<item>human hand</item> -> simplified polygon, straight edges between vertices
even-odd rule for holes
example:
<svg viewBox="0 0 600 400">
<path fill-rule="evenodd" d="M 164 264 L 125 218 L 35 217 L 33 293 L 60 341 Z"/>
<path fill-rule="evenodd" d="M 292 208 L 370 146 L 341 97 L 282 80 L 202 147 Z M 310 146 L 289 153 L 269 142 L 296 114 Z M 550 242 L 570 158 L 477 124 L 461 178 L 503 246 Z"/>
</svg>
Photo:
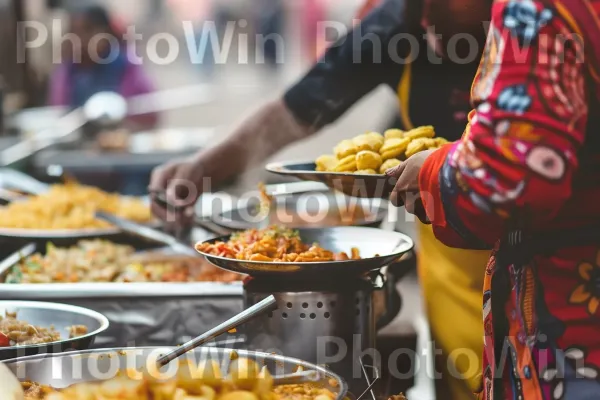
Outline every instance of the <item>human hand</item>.
<svg viewBox="0 0 600 400">
<path fill-rule="evenodd" d="M 416 154 L 409 158 L 404 162 L 396 167 L 387 171 L 386 175 L 397 179 L 395 186 L 390 196 L 390 200 L 394 206 L 398 207 L 403 204 L 408 212 L 415 215 L 423 221 L 426 217 L 420 195 L 419 180 L 419 174 L 425 161 L 435 150 L 427 150 Z"/>
<path fill-rule="evenodd" d="M 203 189 L 203 178 L 206 176 L 201 157 L 185 159 L 177 160 L 155 168 L 152 173 L 149 188 L 152 201 L 151 207 L 152 211 L 155 216 L 169 225 L 180 226 L 188 226 L 193 222 L 194 208 L 197 200 L 201 194 Z"/>
</svg>

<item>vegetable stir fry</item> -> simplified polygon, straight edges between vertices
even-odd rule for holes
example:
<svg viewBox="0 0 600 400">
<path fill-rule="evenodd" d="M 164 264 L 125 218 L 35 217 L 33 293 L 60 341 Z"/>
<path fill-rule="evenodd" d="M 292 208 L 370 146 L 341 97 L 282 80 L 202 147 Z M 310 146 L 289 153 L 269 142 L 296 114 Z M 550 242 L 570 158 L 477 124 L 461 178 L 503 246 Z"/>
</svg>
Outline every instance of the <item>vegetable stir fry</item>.
<svg viewBox="0 0 600 400">
<path fill-rule="evenodd" d="M 358 248 L 352 248 L 350 256 L 344 252 L 336 253 L 322 248 L 317 244 L 308 245 L 302 242 L 298 231 L 277 226 L 273 226 L 265 230 L 252 229 L 232 235 L 228 242 L 200 243 L 195 246 L 197 250 L 204 253 L 224 257 L 250 261 L 273 262 L 317 262 L 340 261 L 352 259 L 360 259 Z"/>
<path fill-rule="evenodd" d="M 145 256 L 136 255 L 133 247 L 114 243 L 104 240 L 82 240 L 74 246 L 67 248 L 60 248 L 48 243 L 45 255 L 38 253 L 26 258 L 12 269 L 7 276 L 5 283 L 31 283 L 124 282 L 181 282 L 204 281 L 231 282 L 242 279 L 240 275 L 218 269 L 202 258 L 180 257 L 167 257 L 156 254 L 149 254 Z"/>
</svg>

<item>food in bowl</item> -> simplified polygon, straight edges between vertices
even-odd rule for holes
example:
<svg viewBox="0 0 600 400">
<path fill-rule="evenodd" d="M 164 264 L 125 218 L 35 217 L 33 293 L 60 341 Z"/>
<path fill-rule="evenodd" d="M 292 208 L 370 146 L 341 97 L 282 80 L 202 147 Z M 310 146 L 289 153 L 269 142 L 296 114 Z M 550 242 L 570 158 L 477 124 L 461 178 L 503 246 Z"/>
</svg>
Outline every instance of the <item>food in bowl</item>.
<svg viewBox="0 0 600 400">
<path fill-rule="evenodd" d="M 376 132 L 369 132 L 341 142 L 333 149 L 333 155 L 329 154 L 318 157 L 316 163 L 316 171 L 327 172 L 351 173 L 365 175 L 384 174 L 387 170 L 399 165 L 401 161 L 424 150 L 436 149 L 449 142 L 445 138 L 435 138 L 435 129 L 431 126 L 423 126 L 407 131 L 393 129 L 386 131 L 383 135 Z"/>
<path fill-rule="evenodd" d="M 207 254 L 241 260 L 267 262 L 295 262 L 299 263 L 310 262 L 319 262 L 342 261 L 353 259 L 360 259 L 360 254 L 358 248 L 352 248 L 349 255 L 344 252 L 335 253 L 325 249 L 316 244 L 307 244 L 301 241 L 299 231 L 275 225 L 263 230 L 252 229 L 233 234 L 227 242 L 202 243 L 196 244 L 196 249 L 200 252 Z"/>
<path fill-rule="evenodd" d="M 60 341 L 61 337 L 60 333 L 52 326 L 46 328 L 34 325 L 28 322 L 17 319 L 17 314 L 6 312 L 4 317 L 0 316 L 0 347 L 23 346 L 36 345 Z M 70 334 L 69 338 L 74 338 L 86 335 L 88 332 L 88 328 L 82 325 L 72 326 L 67 328 Z"/>
<path fill-rule="evenodd" d="M 333 391 L 315 384 L 274 386 L 273 377 L 265 366 L 261 370 L 257 363 L 248 359 L 240 358 L 232 362 L 227 375 L 223 377 L 218 364 L 212 361 L 207 361 L 189 367 L 179 368 L 175 377 L 162 379 L 158 374 L 136 371 L 128 371 L 112 379 L 102 382 L 77 384 L 65 389 L 59 390 L 32 382 L 22 382 L 26 400 L 176 400 L 335 400 L 337 396 Z"/>
<path fill-rule="evenodd" d="M 195 282 L 200 281 L 233 282 L 242 279 L 241 275 L 219 269 L 200 257 L 168 256 L 157 253 L 137 254 L 133 247 L 104 240 L 82 240 L 72 247 L 58 247 L 47 243 L 46 254 L 37 253 L 24 259 L 10 270 L 4 283 L 19 284 L 60 283 L 91 283 L 114 282 L 126 283 L 147 282 Z"/>
<path fill-rule="evenodd" d="M 124 197 L 118 194 L 107 193 L 97 188 L 73 183 L 65 184 L 53 185 L 47 193 L 30 197 L 23 201 L 14 202 L 7 206 L 0 208 L 0 227 L 7 228 L 51 230 L 101 228 L 107 228 L 111 225 L 95 217 L 96 211 L 104 211 L 126 219 L 141 223 L 151 222 L 153 218 L 149 206 L 140 199 Z"/>
</svg>

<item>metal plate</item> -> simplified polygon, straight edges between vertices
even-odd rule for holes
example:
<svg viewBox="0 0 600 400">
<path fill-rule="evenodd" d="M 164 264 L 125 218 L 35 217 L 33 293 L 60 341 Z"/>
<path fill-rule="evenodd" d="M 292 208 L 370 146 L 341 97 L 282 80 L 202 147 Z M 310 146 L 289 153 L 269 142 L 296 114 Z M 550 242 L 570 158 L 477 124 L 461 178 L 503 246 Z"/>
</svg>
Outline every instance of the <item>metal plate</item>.
<svg viewBox="0 0 600 400">
<path fill-rule="evenodd" d="M 352 247 L 358 247 L 362 260 L 357 260 L 305 263 L 263 262 L 238 260 L 201 253 L 213 264 L 223 269 L 253 276 L 274 276 L 279 275 L 300 276 L 307 278 L 323 279 L 324 276 L 359 276 L 395 262 L 404 254 L 412 249 L 414 245 L 412 239 L 404 234 L 372 228 L 360 227 L 337 227 L 333 228 L 316 228 L 298 229 L 301 239 L 306 243 L 317 243 L 324 248 L 336 252 L 344 251 L 349 253 Z M 226 236 L 204 242 L 210 243 L 229 240 L 230 236 Z"/>
<path fill-rule="evenodd" d="M 274 198 L 273 210 L 269 218 L 271 223 L 277 223 L 294 228 L 311 227 L 321 227 L 346 225 L 379 227 L 387 214 L 387 208 L 381 200 L 375 199 L 351 199 L 341 194 L 337 195 L 328 191 L 318 191 L 299 194 L 279 195 Z M 260 199 L 251 198 L 240 204 L 238 208 L 218 213 L 212 217 L 212 222 L 232 230 L 243 230 L 261 227 L 265 217 L 259 214 Z M 336 222 L 333 218 L 339 219 L 340 213 L 352 207 L 362 212 L 360 216 L 352 221 L 340 221 Z"/>
<path fill-rule="evenodd" d="M 0 301 L 0 315 L 4 316 L 6 312 L 17 312 L 17 318 L 33 325 L 44 327 L 54 326 L 64 340 L 45 344 L 24 346 L 0 347 L 0 360 L 3 360 L 32 355 L 60 352 L 70 350 L 78 350 L 88 349 L 93 343 L 96 336 L 108 329 L 109 325 L 108 319 L 99 313 L 85 308 L 54 303 L 15 301 Z M 77 338 L 69 339 L 69 333 L 67 328 L 74 325 L 85 325 L 88 329 L 88 334 Z"/>
<path fill-rule="evenodd" d="M 367 175 L 348 173 L 322 172 L 316 170 L 316 164 L 313 162 L 289 162 L 285 163 L 271 163 L 266 166 L 266 170 L 279 175 L 290 176 L 307 181 L 315 181 L 323 183 L 329 187 L 352 197 L 369 198 L 388 198 L 395 184 L 395 179 L 384 175 Z"/>
<path fill-rule="evenodd" d="M 19 360 L 10 360 L 5 363 L 20 381 L 33 381 L 60 389 L 74 384 L 109 379 L 116 376 L 121 371 L 139 369 L 156 364 L 157 358 L 174 348 L 160 348 L 122 348 L 75 352 L 43 356 L 26 357 Z M 328 387 L 337 394 L 336 400 L 341 400 L 346 396 L 348 389 L 346 382 L 337 375 L 321 367 L 299 360 L 270 353 L 253 352 L 218 348 L 203 347 L 188 353 L 181 359 L 190 360 L 195 367 L 203 360 L 213 360 L 219 364 L 224 376 L 228 370 L 234 351 L 239 357 L 252 359 L 261 367 L 266 366 L 273 375 L 283 375 L 295 372 L 300 365 L 306 371 L 317 371 L 321 375 L 323 386 Z M 174 367 L 169 367 L 168 372 L 174 375 L 177 371 L 177 362 Z M 337 387 L 330 387 L 329 380 L 334 380 Z"/>
</svg>

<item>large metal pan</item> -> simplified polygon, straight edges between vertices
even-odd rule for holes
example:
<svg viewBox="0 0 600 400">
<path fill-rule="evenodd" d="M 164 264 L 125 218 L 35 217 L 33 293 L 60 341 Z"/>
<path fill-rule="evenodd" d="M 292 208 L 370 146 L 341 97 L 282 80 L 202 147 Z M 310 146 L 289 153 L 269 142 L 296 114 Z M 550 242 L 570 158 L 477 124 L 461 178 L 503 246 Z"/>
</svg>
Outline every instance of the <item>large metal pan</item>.
<svg viewBox="0 0 600 400">
<path fill-rule="evenodd" d="M 109 325 L 108 319 L 101 314 L 85 308 L 55 303 L 36 302 L 14 301 L 0 301 L 0 315 L 4 316 L 6 312 L 16 312 L 18 319 L 37 326 L 46 327 L 54 326 L 61 334 L 63 340 L 46 344 L 8 347 L 0 347 L 0 360 L 4 360 L 27 356 L 67 351 L 88 349 L 93 343 L 97 335 L 108 329 Z M 69 333 L 67 328 L 74 325 L 85 325 L 88 329 L 88 334 L 77 338 L 69 339 Z"/>
<path fill-rule="evenodd" d="M 18 360 L 10 360 L 5 363 L 20 381 L 33 381 L 60 389 L 75 384 L 109 379 L 116 376 L 121 371 L 127 371 L 138 370 L 146 366 L 153 367 L 160 356 L 173 350 L 173 348 L 145 348 L 124 348 L 82 351 L 51 355 L 26 357 Z M 228 349 L 203 347 L 188 353 L 181 358 L 191 361 L 195 367 L 203 360 L 213 360 L 221 366 L 221 370 L 225 375 L 235 352 L 239 357 L 251 359 L 257 362 L 260 367 L 266 366 L 273 375 L 279 376 L 294 373 L 300 366 L 306 371 L 317 371 L 322 379 L 320 384 L 329 388 L 337 394 L 336 400 L 342 400 L 347 395 L 348 389 L 346 382 L 337 375 L 326 369 L 300 360 L 268 353 L 232 350 Z M 168 371 L 173 374 L 177 373 L 177 368 L 186 368 L 173 362 Z M 331 385 L 331 381 L 335 381 L 335 385 Z"/>
<path fill-rule="evenodd" d="M 263 262 L 238 260 L 201 253 L 209 261 L 220 268 L 252 276 L 290 276 L 306 278 L 322 279 L 326 276 L 332 277 L 339 276 L 360 276 L 396 262 L 400 257 L 411 250 L 414 245 L 412 239 L 406 235 L 396 232 L 364 227 L 335 227 L 333 228 L 307 228 L 298 230 L 301 238 L 306 243 L 317 243 L 324 248 L 336 252 L 349 252 L 353 246 L 358 248 L 362 259 L 358 260 L 307 263 Z M 204 243 L 213 243 L 217 241 L 229 241 L 230 235 L 220 238 L 209 240 Z"/>
<path fill-rule="evenodd" d="M 276 163 L 271 163 L 266 166 L 267 171 L 280 175 L 294 177 L 300 180 L 321 182 L 331 188 L 342 192 L 347 195 L 352 197 L 369 198 L 388 198 L 394 187 L 395 183 L 395 179 L 382 174 L 376 175 L 369 175 L 349 173 L 321 172 L 316 170 L 316 164 L 313 162 L 278 162 Z"/>
<path fill-rule="evenodd" d="M 274 197 L 268 223 L 275 223 L 294 228 L 322 227 L 352 225 L 356 226 L 379 227 L 387 214 L 387 208 L 385 203 L 379 199 L 354 199 L 325 190 L 294 194 L 282 194 Z M 256 198 L 251 198 L 244 202 L 240 202 L 237 208 L 219 213 L 211 217 L 214 223 L 232 230 L 243 230 L 255 228 L 260 228 L 267 217 L 260 213 L 260 200 Z M 349 218 L 344 218 L 347 213 Z"/>
</svg>

